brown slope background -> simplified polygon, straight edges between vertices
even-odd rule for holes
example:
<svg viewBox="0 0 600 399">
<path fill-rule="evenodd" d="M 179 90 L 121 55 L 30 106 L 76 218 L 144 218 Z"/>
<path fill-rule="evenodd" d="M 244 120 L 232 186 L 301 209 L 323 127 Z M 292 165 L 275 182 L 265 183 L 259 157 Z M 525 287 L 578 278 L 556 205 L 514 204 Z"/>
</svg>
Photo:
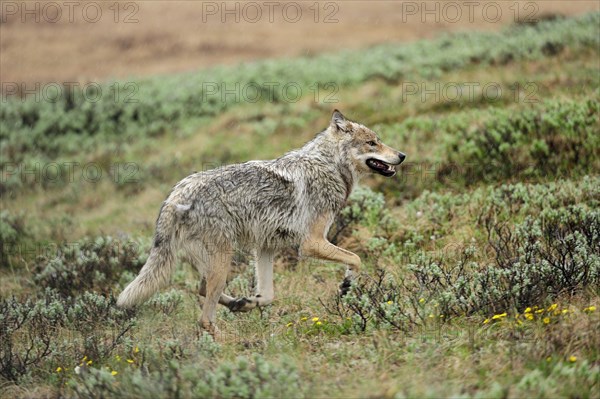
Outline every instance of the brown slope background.
<svg viewBox="0 0 600 399">
<path fill-rule="evenodd" d="M 27 90 L 35 88 L 37 84 L 75 82 L 96 82 L 194 70 L 220 64 L 232 64 L 266 58 L 307 56 L 344 49 L 355 49 L 388 42 L 405 42 L 434 37 L 442 33 L 470 30 L 494 31 L 517 21 L 523 22 L 556 16 L 572 16 L 600 9 L 599 1 L 483 1 L 475 2 L 417 1 L 333 1 L 213 2 L 191 1 L 90 1 L 63 2 L 31 1 L 3 1 L 0 19 L 0 79 L 4 88 L 7 82 L 15 82 Z"/>
</svg>

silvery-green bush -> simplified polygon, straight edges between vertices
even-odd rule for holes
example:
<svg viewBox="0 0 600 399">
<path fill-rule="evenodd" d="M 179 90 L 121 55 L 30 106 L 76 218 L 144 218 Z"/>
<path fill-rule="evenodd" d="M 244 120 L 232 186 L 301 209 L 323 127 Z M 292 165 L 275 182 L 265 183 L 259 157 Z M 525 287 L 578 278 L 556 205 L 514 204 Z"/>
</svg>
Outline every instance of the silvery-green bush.
<svg viewBox="0 0 600 399">
<path fill-rule="evenodd" d="M 126 311 L 116 307 L 114 298 L 102 296 L 95 293 L 87 292 L 77 297 L 66 297 L 54 290 L 47 289 L 34 298 L 4 298 L 0 300 L 0 367 L 0 376 L 8 380 L 15 382 L 38 377 L 59 366 L 64 366 L 85 356 L 97 362 L 110 356 L 125 339 L 127 333 L 135 324 L 134 312 Z M 62 331 L 68 331 L 67 335 L 62 335 Z"/>
<path fill-rule="evenodd" d="M 597 177 L 587 177 L 577 182 L 567 181 L 553 183 L 504 185 L 496 188 L 482 188 L 469 195 L 463 194 L 426 193 L 408 205 L 409 213 L 420 212 L 422 217 L 441 225 L 453 225 L 467 221 L 477 229 L 479 238 L 453 245 L 446 243 L 439 249 L 431 250 L 432 241 L 418 237 L 418 231 L 401 236 L 403 241 L 394 241 L 393 237 L 375 237 L 368 242 L 372 249 L 388 263 L 398 265 L 393 274 L 383 270 L 367 273 L 354 282 L 349 294 L 342 299 L 336 297 L 325 303 L 326 310 L 340 319 L 346 331 L 364 331 L 370 328 L 395 329 L 405 331 L 425 323 L 432 316 L 443 316 L 445 320 L 453 316 L 478 313 L 485 315 L 513 310 L 522 311 L 528 307 L 552 302 L 563 295 L 583 293 L 587 290 L 597 290 L 600 284 L 600 213 L 598 206 L 600 195 Z M 441 239 L 446 231 L 440 227 Z M 349 316 L 352 326 L 345 322 Z"/>
<path fill-rule="evenodd" d="M 108 236 L 104 237 L 86 238 L 76 242 L 66 243 L 59 247 L 56 254 L 51 254 L 39 260 L 35 272 L 34 283 L 54 289 L 66 296 L 77 295 L 86 290 L 108 293 L 112 292 L 122 273 L 127 271 L 137 273 L 145 262 L 147 255 L 141 243 Z"/>
<path fill-rule="evenodd" d="M 69 380 L 68 385 L 77 397 L 122 397 L 155 398 L 187 397 L 194 398 L 291 398 L 302 397 L 304 391 L 299 373 L 294 364 L 286 358 L 276 361 L 267 361 L 262 355 L 256 354 L 250 358 L 241 357 L 215 365 L 211 362 L 201 359 L 190 361 L 172 360 L 159 364 L 146 365 L 145 369 L 124 370 L 113 376 L 111 370 L 99 369 L 91 369 Z"/>
</svg>

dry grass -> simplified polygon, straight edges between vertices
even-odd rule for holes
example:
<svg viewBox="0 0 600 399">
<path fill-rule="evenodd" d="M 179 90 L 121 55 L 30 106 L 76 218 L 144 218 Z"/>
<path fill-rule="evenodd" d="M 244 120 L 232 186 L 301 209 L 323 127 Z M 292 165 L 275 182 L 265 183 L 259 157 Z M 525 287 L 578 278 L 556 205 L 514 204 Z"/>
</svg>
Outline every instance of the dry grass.
<svg viewBox="0 0 600 399">
<path fill-rule="evenodd" d="M 25 2 L 16 2 L 19 11 L 13 15 L 6 14 L 6 22 L 0 23 L 0 82 L 25 82 L 30 89 L 35 83 L 64 82 L 96 82 L 112 78 L 125 78 L 185 71 L 215 65 L 236 63 L 264 58 L 310 55 L 347 48 L 359 48 L 382 42 L 404 42 L 433 37 L 442 33 L 463 30 L 496 30 L 514 21 L 514 2 L 481 2 L 470 22 L 467 5 L 462 6 L 462 17 L 455 23 L 451 14 L 439 14 L 440 22 L 435 24 L 434 16 L 423 15 L 428 23 L 422 23 L 421 2 L 383 1 L 337 1 L 336 23 L 314 23 L 314 3 L 283 0 L 273 23 L 268 22 L 266 7 L 263 18 L 257 23 L 236 22 L 229 16 L 230 23 L 222 23 L 219 16 L 209 17 L 203 22 L 202 5 L 192 1 L 148 1 L 126 2 L 128 9 L 122 8 L 119 17 L 122 21 L 134 8 L 128 5 L 136 3 L 139 10 L 135 16 L 137 23 L 114 23 L 114 3 L 104 3 L 101 19 L 95 23 L 86 23 L 81 14 L 83 4 L 76 8 L 74 14 L 74 23 L 69 23 L 67 6 L 63 7 L 63 16 L 58 23 L 47 23 L 45 18 L 52 19 L 54 14 L 40 12 L 37 16 L 29 15 L 22 24 L 21 15 Z M 573 2 L 543 1 L 519 1 L 519 6 L 523 13 L 533 11 L 532 4 L 537 5 L 536 16 L 555 14 L 570 16 L 600 9 L 597 2 L 585 0 Z M 302 4 L 303 16 L 298 23 L 287 23 L 280 14 L 285 3 Z M 494 9 L 490 10 L 490 23 L 483 18 L 484 3 L 493 3 L 502 7 L 501 19 L 495 23 Z M 319 22 L 334 10 L 320 3 Z M 402 3 L 418 4 L 419 9 L 414 16 Z M 445 2 L 429 2 L 429 10 L 436 6 L 441 10 Z M 48 1 L 36 1 L 40 11 Z M 232 8 L 235 2 L 229 2 L 227 7 Z"/>
</svg>

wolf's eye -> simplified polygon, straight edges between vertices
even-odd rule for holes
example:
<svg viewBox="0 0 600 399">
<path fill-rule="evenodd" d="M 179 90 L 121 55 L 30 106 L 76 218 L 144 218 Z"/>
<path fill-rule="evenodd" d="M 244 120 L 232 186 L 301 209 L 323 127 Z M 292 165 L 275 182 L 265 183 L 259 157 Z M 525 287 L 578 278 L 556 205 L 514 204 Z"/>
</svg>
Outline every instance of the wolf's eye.
<svg viewBox="0 0 600 399">
<path fill-rule="evenodd" d="M 368 141 L 367 144 L 371 146 L 375 146 L 378 144 L 374 141 Z"/>
</svg>

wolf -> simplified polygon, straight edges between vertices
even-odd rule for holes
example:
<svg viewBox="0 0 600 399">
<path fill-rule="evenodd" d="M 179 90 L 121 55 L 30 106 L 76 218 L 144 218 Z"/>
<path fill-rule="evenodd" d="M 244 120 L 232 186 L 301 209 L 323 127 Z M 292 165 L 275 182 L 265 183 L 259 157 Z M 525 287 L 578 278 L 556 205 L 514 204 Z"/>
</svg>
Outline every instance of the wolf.
<svg viewBox="0 0 600 399">
<path fill-rule="evenodd" d="M 177 183 L 161 206 L 149 258 L 138 275 L 118 297 L 117 306 L 132 307 L 141 303 L 167 284 L 175 268 L 177 254 L 180 253 L 197 268 L 203 278 L 200 287 L 200 294 L 205 297 L 200 323 L 202 327 L 213 335 L 217 332 L 215 316 L 217 304 L 226 305 L 232 312 L 245 311 L 272 303 L 274 299 L 273 274 L 273 259 L 278 250 L 295 245 L 299 247 L 301 255 L 343 264 L 348 267 L 341 291 L 347 290 L 350 280 L 359 270 L 362 260 L 355 254 L 332 244 L 327 239 L 328 230 L 361 176 L 373 172 L 390 178 L 396 174 L 396 167 L 405 160 L 406 155 L 384 144 L 375 132 L 363 125 L 348 119 L 339 111 L 335 109 L 328 127 L 302 147 L 273 160 L 250 161 L 192 174 Z M 255 251 L 256 288 L 254 296 L 234 298 L 223 293 L 235 249 Z"/>
</svg>

